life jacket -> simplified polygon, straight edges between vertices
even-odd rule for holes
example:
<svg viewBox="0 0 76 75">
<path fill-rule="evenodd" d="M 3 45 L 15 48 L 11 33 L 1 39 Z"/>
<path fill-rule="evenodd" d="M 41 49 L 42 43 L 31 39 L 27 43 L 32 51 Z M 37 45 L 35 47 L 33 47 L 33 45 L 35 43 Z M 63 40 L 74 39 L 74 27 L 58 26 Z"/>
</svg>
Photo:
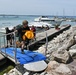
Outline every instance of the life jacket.
<svg viewBox="0 0 76 75">
<path fill-rule="evenodd" d="M 33 39 L 34 37 L 34 32 L 30 30 L 26 31 L 26 32 L 23 36 L 23 40 L 26 40 L 26 38 L 29 39 Z"/>
</svg>

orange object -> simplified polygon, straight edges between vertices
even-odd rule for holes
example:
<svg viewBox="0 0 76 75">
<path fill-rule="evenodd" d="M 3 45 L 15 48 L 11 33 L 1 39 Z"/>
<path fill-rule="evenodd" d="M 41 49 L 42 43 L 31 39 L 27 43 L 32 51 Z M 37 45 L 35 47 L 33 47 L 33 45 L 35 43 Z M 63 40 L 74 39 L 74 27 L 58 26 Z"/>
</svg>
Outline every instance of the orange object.
<svg viewBox="0 0 76 75">
<path fill-rule="evenodd" d="M 26 40 L 26 38 L 31 39 L 35 38 L 34 37 L 34 32 L 30 30 L 29 31 L 25 31 L 27 32 L 23 35 L 23 40 Z"/>
</svg>

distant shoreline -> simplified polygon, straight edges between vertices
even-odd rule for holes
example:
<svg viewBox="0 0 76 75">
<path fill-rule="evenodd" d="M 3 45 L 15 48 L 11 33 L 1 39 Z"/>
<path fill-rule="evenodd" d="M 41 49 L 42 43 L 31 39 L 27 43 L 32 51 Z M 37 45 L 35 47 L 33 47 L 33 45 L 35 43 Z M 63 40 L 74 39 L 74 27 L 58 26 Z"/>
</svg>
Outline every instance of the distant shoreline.
<svg viewBox="0 0 76 75">
<path fill-rule="evenodd" d="M 56 15 L 19 15 L 7 14 L 0 14 L 0 16 L 36 16 L 34 17 L 43 16 L 54 17 L 76 17 L 76 16 L 69 16 L 65 15 L 67 16 L 59 15 L 60 16 Z"/>
</svg>

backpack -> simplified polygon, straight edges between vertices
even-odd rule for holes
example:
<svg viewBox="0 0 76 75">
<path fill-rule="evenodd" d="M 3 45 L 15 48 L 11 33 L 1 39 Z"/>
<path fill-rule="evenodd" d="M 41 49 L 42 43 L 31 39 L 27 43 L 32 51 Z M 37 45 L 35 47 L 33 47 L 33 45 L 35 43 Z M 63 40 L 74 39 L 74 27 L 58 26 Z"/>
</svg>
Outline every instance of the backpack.
<svg viewBox="0 0 76 75">
<path fill-rule="evenodd" d="M 16 28 L 17 31 L 19 29 L 23 26 L 21 25 L 17 25 Z M 19 37 L 19 32 L 16 32 L 16 37 Z"/>
</svg>

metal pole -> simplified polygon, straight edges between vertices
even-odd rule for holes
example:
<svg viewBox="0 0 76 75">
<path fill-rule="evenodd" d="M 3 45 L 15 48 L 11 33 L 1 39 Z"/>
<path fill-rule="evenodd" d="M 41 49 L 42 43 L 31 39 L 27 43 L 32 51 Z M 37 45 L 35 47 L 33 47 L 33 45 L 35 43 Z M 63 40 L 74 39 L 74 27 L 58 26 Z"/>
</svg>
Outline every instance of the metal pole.
<svg viewBox="0 0 76 75">
<path fill-rule="evenodd" d="M 0 53 L 1 51 L 1 36 L 0 38 Z"/>
<path fill-rule="evenodd" d="M 15 48 L 14 52 L 15 56 L 14 54 L 15 58 L 15 62 L 17 65 L 17 59 L 16 58 L 17 52 L 16 43 L 16 39 L 15 32 L 13 32 L 14 38 L 14 46 Z"/>
<path fill-rule="evenodd" d="M 46 54 L 47 49 L 48 45 L 48 42 L 47 31 L 46 32 L 46 45 L 45 56 Z"/>
<path fill-rule="evenodd" d="M 5 43 L 5 35 L 3 36 L 4 40 L 4 44 L 5 54 L 6 56 L 6 52 Z"/>
</svg>

